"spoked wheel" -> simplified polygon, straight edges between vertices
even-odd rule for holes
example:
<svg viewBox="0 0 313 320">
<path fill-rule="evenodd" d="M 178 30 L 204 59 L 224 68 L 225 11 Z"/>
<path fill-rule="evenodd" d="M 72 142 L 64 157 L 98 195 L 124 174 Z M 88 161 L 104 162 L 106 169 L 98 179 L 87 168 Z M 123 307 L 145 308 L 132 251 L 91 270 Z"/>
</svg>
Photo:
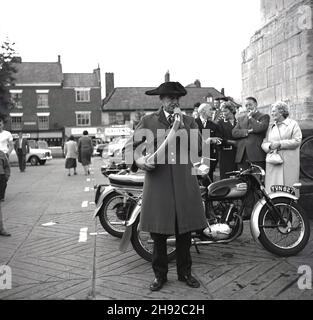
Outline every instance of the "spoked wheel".
<svg viewBox="0 0 313 320">
<path fill-rule="evenodd" d="M 153 245 L 153 241 L 151 238 L 150 233 L 141 231 L 139 230 L 140 226 L 139 223 L 140 219 L 139 215 L 133 225 L 131 241 L 134 249 L 137 253 L 140 256 L 147 261 L 150 262 L 152 261 Z M 169 237 L 167 241 L 167 251 L 168 261 L 174 260 L 176 256 L 175 237 Z"/>
<path fill-rule="evenodd" d="M 282 223 L 277 223 L 273 213 L 268 208 L 264 206 L 260 213 L 259 220 L 260 235 L 259 239 L 262 245 L 269 251 L 279 256 L 290 256 L 295 255 L 301 251 L 304 248 L 308 241 L 310 236 L 310 227 L 308 218 L 302 208 L 292 200 L 287 198 L 278 198 L 273 200 L 274 205 L 279 210 L 287 225 L 287 226 L 282 225 Z"/>
<path fill-rule="evenodd" d="M 303 174 L 307 177 L 311 179 L 313 179 L 313 165 L 312 167 L 313 159 L 313 136 L 310 136 L 303 141 L 300 148 L 300 169 L 302 173 Z"/>
<path fill-rule="evenodd" d="M 133 209 L 136 204 L 135 200 L 128 198 L 126 203 L 124 205 L 124 197 L 120 194 L 113 192 L 105 199 L 99 212 L 99 219 L 102 226 L 109 234 L 116 237 L 121 238 L 125 230 L 125 221 L 128 213 Z"/>
</svg>

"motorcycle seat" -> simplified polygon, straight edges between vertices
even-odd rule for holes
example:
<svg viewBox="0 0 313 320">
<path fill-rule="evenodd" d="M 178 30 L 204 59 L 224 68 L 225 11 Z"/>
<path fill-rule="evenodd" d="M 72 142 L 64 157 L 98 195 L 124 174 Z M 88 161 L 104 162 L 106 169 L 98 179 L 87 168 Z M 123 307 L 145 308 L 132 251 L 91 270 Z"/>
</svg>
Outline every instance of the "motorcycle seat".
<svg viewBox="0 0 313 320">
<path fill-rule="evenodd" d="M 128 187 L 143 188 L 144 179 L 144 175 L 136 175 L 132 174 L 126 175 L 110 174 L 108 177 L 109 180 L 111 185 L 113 185 L 121 187 Z"/>
</svg>

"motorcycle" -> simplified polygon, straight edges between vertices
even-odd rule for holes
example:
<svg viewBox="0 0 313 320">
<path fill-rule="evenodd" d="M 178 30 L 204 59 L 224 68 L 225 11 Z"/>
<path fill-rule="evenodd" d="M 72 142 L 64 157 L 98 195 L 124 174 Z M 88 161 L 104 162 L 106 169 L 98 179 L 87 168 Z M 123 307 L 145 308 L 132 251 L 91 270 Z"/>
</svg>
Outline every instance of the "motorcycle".
<svg viewBox="0 0 313 320">
<path fill-rule="evenodd" d="M 142 192 L 144 178 L 143 174 L 136 175 L 130 174 L 130 170 L 124 166 L 110 167 L 102 167 L 101 170 L 102 174 L 108 178 L 109 183 L 105 184 L 101 184 L 96 187 L 95 200 L 96 208 L 94 214 L 94 218 L 99 217 L 100 223 L 105 230 L 114 237 L 121 238 L 126 228 L 125 221 L 137 204 Z"/>
<path fill-rule="evenodd" d="M 309 221 L 303 209 L 299 205 L 294 191 L 302 185 L 296 183 L 293 187 L 281 186 L 273 186 L 271 194 L 267 192 L 264 186 L 265 171 L 260 167 L 249 162 L 249 169 L 242 171 L 236 171 L 229 173 L 232 177 L 201 187 L 202 199 L 207 221 L 207 228 L 196 232 L 192 233 L 192 243 L 198 251 L 198 246 L 230 243 L 239 237 L 243 231 L 244 220 L 250 220 L 250 230 L 255 241 L 259 241 L 264 248 L 275 255 L 285 257 L 295 255 L 305 247 L 310 237 L 310 228 Z M 148 233 L 140 230 L 141 199 L 139 197 L 135 206 L 125 223 L 126 227 L 120 246 L 120 251 L 125 251 L 130 241 L 134 249 L 141 257 L 148 261 L 152 260 L 153 241 Z M 258 200 L 254 206 L 251 217 L 244 217 L 244 210 L 249 192 L 253 193 Z M 175 236 L 167 238 L 168 260 L 175 259 Z M 204 167 L 200 163 L 199 168 Z"/>
</svg>

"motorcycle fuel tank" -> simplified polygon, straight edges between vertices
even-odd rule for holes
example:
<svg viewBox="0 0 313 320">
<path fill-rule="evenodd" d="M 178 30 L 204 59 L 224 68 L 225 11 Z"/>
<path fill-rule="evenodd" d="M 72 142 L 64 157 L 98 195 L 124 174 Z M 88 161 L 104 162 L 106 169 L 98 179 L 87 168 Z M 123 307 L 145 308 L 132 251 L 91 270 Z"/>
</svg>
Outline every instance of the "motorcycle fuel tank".
<svg viewBox="0 0 313 320">
<path fill-rule="evenodd" d="M 208 195 L 210 199 L 215 200 L 234 199 L 238 199 L 246 195 L 248 188 L 247 183 L 246 183 L 239 179 L 233 178 L 231 179 L 226 179 L 213 183 L 212 184 L 208 186 Z"/>
</svg>

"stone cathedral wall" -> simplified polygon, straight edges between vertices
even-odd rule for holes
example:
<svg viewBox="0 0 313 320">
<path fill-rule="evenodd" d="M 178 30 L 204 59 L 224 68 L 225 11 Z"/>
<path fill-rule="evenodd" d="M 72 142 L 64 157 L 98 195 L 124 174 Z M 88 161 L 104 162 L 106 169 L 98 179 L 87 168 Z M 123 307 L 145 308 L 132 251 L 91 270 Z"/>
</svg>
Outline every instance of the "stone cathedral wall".
<svg viewBox="0 0 313 320">
<path fill-rule="evenodd" d="M 243 87 L 242 98 L 249 96 L 254 96 L 258 99 L 261 109 L 265 112 L 269 112 L 271 104 L 279 100 L 283 100 L 289 104 L 291 112 L 291 117 L 299 121 L 302 126 L 313 128 L 313 7 L 313 0 L 261 0 L 262 28 L 256 32 L 251 39 L 249 47 L 243 51 L 242 74 L 242 81 Z"/>
</svg>

